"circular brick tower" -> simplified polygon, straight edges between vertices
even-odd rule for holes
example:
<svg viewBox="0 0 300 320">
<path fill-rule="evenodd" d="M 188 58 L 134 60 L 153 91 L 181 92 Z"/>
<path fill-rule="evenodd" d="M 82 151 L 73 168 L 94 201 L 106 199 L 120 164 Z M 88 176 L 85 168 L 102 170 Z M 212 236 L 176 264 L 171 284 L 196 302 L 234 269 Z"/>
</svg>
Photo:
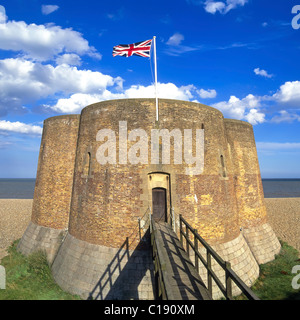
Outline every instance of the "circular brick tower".
<svg viewBox="0 0 300 320">
<path fill-rule="evenodd" d="M 264 195 L 257 154 L 256 146 L 252 127 L 249 123 L 233 120 L 226 119 L 225 121 L 228 140 L 231 150 L 234 167 L 234 173 L 235 189 L 239 215 L 239 225 L 244 236 L 248 244 L 258 263 L 262 264 L 274 259 L 274 255 L 279 252 L 280 244 L 271 227 L 267 222 L 267 215 L 264 200 Z"/>
<path fill-rule="evenodd" d="M 170 216 L 174 213 L 178 232 L 178 215 L 181 214 L 224 259 L 231 262 L 233 270 L 249 285 L 258 277 L 260 259 L 271 261 L 281 247 L 267 222 L 252 126 L 242 121 L 233 121 L 225 119 L 220 111 L 202 104 L 173 100 L 159 99 L 159 122 L 155 120 L 155 99 L 125 99 L 96 103 L 83 109 L 80 116 L 79 131 L 74 130 L 74 141 L 69 143 L 66 149 L 61 149 L 67 140 L 58 140 L 52 149 L 53 160 L 43 158 L 43 144 L 50 126 L 45 122 L 39 165 L 34 207 L 46 209 L 34 209 L 31 225 L 58 230 L 68 229 L 52 264 L 53 275 L 58 284 L 66 290 L 86 298 L 109 299 L 152 299 L 153 268 L 148 238 L 150 214 L 153 220 L 170 222 Z M 48 175 L 58 183 L 65 181 L 63 187 L 47 189 Z M 22 242 L 32 242 L 32 234 L 26 231 Z M 263 237 L 263 242 L 272 241 L 274 246 L 261 246 Z M 66 124 L 66 132 L 60 135 L 64 139 L 70 130 Z M 39 191 L 47 190 L 43 201 Z M 34 244 L 48 237 L 42 234 Z M 213 266 L 215 273 L 221 273 L 217 266 Z M 61 195 L 55 194 L 53 190 L 62 190 Z M 73 160 L 73 170 L 67 168 Z M 75 116 L 73 120 L 77 119 L 77 130 L 79 117 Z M 58 125 L 56 135 L 61 132 Z M 68 160 L 60 162 L 61 157 Z"/>
<path fill-rule="evenodd" d="M 26 255 L 38 250 L 45 250 L 49 261 L 52 262 L 68 228 L 70 205 L 72 193 L 74 166 L 79 125 L 80 115 L 67 115 L 49 118 L 44 121 L 43 132 L 40 149 L 33 204 L 31 220 L 18 246 L 19 250 Z"/>
</svg>

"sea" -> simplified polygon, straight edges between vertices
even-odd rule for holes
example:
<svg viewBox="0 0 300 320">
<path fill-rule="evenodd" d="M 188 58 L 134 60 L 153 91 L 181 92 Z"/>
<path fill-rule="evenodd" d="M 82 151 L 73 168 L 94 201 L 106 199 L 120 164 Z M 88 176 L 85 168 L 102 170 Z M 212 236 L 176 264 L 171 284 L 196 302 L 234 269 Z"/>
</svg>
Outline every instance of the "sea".
<svg viewBox="0 0 300 320">
<path fill-rule="evenodd" d="M 262 179 L 264 194 L 265 198 L 281 198 L 300 197 L 300 179 Z M 35 179 L 5 179 L 1 178 L 0 181 L 0 199 L 33 199 L 35 184 Z"/>
</svg>

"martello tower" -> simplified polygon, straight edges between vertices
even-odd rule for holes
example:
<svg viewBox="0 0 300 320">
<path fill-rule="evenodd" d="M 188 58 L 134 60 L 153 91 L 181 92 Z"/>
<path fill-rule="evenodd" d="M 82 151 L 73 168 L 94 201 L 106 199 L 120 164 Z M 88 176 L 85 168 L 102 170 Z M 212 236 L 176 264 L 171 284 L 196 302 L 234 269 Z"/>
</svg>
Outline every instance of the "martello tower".
<svg viewBox="0 0 300 320">
<path fill-rule="evenodd" d="M 159 100 L 160 112 L 160 122 L 155 122 L 155 99 L 131 99 L 100 102 L 84 108 L 80 114 L 55 117 L 45 120 L 41 145 L 31 221 L 19 244 L 19 250 L 25 254 L 41 249 L 46 251 L 56 281 L 61 287 L 70 292 L 101 299 L 152 299 L 152 259 L 146 240 L 150 213 L 154 219 L 168 220 L 171 212 L 177 217 L 180 213 L 224 259 L 231 262 L 233 270 L 249 285 L 259 276 L 259 264 L 271 261 L 280 249 L 280 245 L 267 220 L 263 191 L 253 129 L 250 124 L 242 121 L 225 119 L 220 111 L 202 104 L 173 100 Z M 151 163 L 149 151 L 149 161 L 99 164 L 97 153 L 103 142 L 96 137 L 100 130 L 107 129 L 115 133 L 116 159 L 120 159 L 121 152 L 127 151 L 139 141 L 131 137 L 125 144 L 120 144 L 120 122 L 125 123 L 128 136 L 133 129 L 141 128 L 150 138 L 152 129 L 176 130 L 183 133 L 188 129 L 204 131 L 204 167 L 200 174 L 186 174 L 187 163 L 175 163 L 172 158 L 169 164 Z M 174 154 L 178 147 L 170 138 L 170 155 Z M 151 144 L 149 140 L 144 148 L 151 151 Z M 196 145 L 196 137 L 192 135 L 192 140 Z M 164 213 L 157 216 L 158 211 Z"/>
</svg>

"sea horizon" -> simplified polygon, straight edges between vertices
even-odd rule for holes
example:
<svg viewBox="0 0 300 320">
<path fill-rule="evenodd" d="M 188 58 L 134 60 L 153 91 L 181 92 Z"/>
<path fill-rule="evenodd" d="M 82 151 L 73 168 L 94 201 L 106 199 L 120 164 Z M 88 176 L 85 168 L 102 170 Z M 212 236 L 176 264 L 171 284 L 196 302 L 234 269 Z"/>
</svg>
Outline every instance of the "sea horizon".
<svg viewBox="0 0 300 320">
<path fill-rule="evenodd" d="M 262 178 L 262 182 L 264 191 L 264 198 L 296 198 L 300 197 L 300 178 Z M 0 199 L 33 199 L 36 178 L 0 178 Z"/>
</svg>

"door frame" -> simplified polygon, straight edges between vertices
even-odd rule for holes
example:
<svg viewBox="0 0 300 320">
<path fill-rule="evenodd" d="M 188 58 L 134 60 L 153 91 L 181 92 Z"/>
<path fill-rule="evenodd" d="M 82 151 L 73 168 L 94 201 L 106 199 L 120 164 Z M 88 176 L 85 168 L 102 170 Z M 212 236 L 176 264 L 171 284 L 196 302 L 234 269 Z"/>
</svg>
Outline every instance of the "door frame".
<svg viewBox="0 0 300 320">
<path fill-rule="evenodd" d="M 148 195 L 149 207 L 152 208 L 152 202 L 153 204 L 152 193 L 152 189 L 160 188 L 166 190 L 166 217 L 165 221 L 167 222 L 170 221 L 169 216 L 171 213 L 172 204 L 171 199 L 171 183 L 170 174 L 165 172 L 152 172 L 148 173 Z M 151 210 L 151 215 L 152 213 L 152 209 Z"/>
</svg>

